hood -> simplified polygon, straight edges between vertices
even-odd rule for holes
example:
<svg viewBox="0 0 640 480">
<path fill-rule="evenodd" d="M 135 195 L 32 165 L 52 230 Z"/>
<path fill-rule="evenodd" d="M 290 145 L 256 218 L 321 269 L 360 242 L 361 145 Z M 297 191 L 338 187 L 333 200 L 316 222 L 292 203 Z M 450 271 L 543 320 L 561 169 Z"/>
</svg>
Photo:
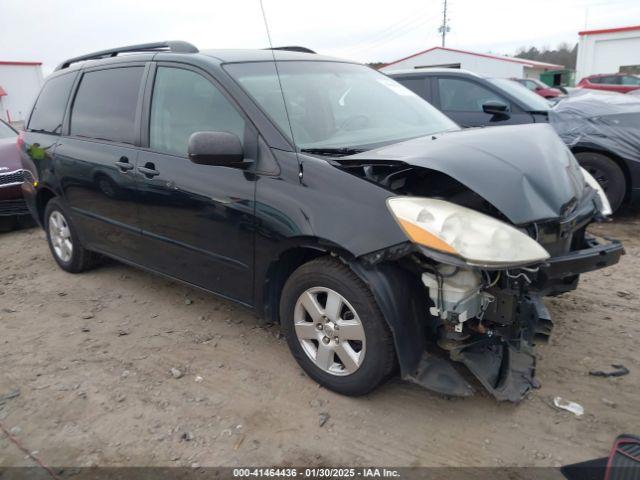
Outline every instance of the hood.
<svg viewBox="0 0 640 480">
<path fill-rule="evenodd" d="M 17 147 L 16 146 L 16 138 L 4 138 L 0 139 L 0 174 L 5 172 L 17 170 L 22 168 Z"/>
<path fill-rule="evenodd" d="M 345 158 L 350 161 L 379 160 L 397 161 L 441 172 L 453 178 L 485 199 L 516 225 L 562 217 L 573 204 L 583 196 L 585 184 L 584 178 L 574 157 L 549 124 L 533 124 L 470 129 L 426 136 L 365 152 Z"/>
</svg>

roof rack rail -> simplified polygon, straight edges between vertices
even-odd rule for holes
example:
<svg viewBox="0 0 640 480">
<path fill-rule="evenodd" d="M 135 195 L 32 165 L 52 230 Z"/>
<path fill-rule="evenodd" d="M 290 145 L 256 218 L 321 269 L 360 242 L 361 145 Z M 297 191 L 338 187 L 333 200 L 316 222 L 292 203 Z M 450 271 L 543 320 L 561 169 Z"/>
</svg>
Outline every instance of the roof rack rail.
<svg viewBox="0 0 640 480">
<path fill-rule="evenodd" d="M 316 54 L 316 52 L 306 47 L 300 46 L 282 46 L 284 47 L 279 47 L 265 48 L 268 50 L 275 50 L 290 51 L 304 53 Z"/>
<path fill-rule="evenodd" d="M 175 53 L 199 53 L 198 48 L 188 42 L 180 41 L 166 41 L 162 42 L 158 42 L 120 47 L 96 52 L 68 59 L 57 66 L 55 70 L 67 69 L 71 64 L 83 61 L 103 58 L 114 57 L 121 53 L 146 52 L 154 52 L 167 51 Z"/>
</svg>

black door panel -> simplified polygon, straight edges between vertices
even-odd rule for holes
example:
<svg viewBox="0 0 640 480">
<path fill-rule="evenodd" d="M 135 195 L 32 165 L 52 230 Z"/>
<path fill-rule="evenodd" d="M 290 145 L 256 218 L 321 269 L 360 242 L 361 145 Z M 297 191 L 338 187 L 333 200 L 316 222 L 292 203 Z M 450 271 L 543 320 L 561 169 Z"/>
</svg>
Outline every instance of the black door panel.
<svg viewBox="0 0 640 480">
<path fill-rule="evenodd" d="M 54 167 L 66 202 L 69 207 L 78 227 L 79 233 L 86 247 L 136 262 L 140 262 L 140 224 L 138 215 L 134 173 L 139 150 L 133 145 L 138 141 L 139 119 L 139 109 L 146 68 L 144 62 L 110 68 L 99 68 L 86 70 L 80 79 L 63 136 L 55 152 Z"/>
<path fill-rule="evenodd" d="M 149 116 L 149 149 L 140 150 L 136 175 L 138 183 L 140 216 L 143 233 L 143 248 L 146 253 L 145 266 L 247 304 L 252 304 L 255 176 L 241 169 L 218 166 L 198 165 L 186 158 L 188 137 L 196 131 L 226 131 L 238 135 L 244 142 L 245 157 L 255 159 L 257 134 L 249 134 L 250 127 L 217 85 L 194 69 L 178 68 L 168 65 L 158 67 L 155 74 L 153 92 L 147 100 Z"/>
<path fill-rule="evenodd" d="M 71 210 L 83 241 L 88 248 L 95 248 L 119 256 L 124 256 L 135 262 L 139 249 L 138 245 L 140 229 L 136 199 L 135 181 L 133 171 L 138 153 L 135 148 L 64 137 L 56 149 L 54 165 L 65 199 Z"/>
<path fill-rule="evenodd" d="M 243 171 L 230 168 L 197 165 L 184 158 L 148 152 L 142 152 L 140 165 L 152 163 L 158 173 L 153 176 L 148 175 L 145 167 L 144 173 L 138 173 L 140 215 L 143 228 L 143 243 L 146 254 L 145 262 L 149 267 L 164 273 L 250 304 L 251 269 L 253 246 L 253 212 L 254 183 Z"/>
</svg>

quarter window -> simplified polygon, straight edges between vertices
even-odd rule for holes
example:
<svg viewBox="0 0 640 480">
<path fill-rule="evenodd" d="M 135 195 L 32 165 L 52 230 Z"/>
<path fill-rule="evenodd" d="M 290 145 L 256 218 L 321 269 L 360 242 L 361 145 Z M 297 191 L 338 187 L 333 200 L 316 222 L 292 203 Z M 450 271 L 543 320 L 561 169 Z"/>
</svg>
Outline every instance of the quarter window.
<svg viewBox="0 0 640 480">
<path fill-rule="evenodd" d="M 135 123 L 140 88 L 144 67 L 123 67 L 110 69 L 94 71 L 85 73 L 82 79 L 75 98 L 71 118 L 71 134 L 78 136 L 124 143 L 133 144 L 136 138 Z"/>
<path fill-rule="evenodd" d="M 398 82 L 421 97 L 426 99 L 426 79 L 418 77 L 402 77 L 400 78 L 393 78 Z"/>
<path fill-rule="evenodd" d="M 61 131 L 64 113 L 69 96 L 75 77 L 72 73 L 52 78 L 45 83 L 37 100 L 30 118 L 28 129 L 32 131 L 37 131 L 47 133 L 61 134 Z"/>
<path fill-rule="evenodd" d="M 244 136 L 245 121 L 234 107 L 212 83 L 201 75 L 190 70 L 168 67 L 158 67 L 156 75 L 152 99 L 149 137 L 151 150 L 186 157 L 189 137 L 195 132 L 204 131 L 222 131 L 235 134 L 242 140 Z"/>
<path fill-rule="evenodd" d="M 486 88 L 473 82 L 459 79 L 449 78 L 438 78 L 438 84 L 441 110 L 448 111 L 483 112 L 483 104 L 489 101 L 497 101 L 503 103 L 510 104 L 507 101 Z"/>
</svg>

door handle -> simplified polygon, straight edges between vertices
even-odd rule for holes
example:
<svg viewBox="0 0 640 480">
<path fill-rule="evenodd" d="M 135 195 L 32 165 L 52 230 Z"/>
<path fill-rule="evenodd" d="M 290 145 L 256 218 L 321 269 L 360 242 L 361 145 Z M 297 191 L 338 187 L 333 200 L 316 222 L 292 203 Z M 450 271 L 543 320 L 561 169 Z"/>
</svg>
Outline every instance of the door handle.
<svg viewBox="0 0 640 480">
<path fill-rule="evenodd" d="M 160 172 L 155 169 L 155 165 L 153 163 L 149 162 L 144 166 L 138 167 L 138 171 L 144 175 L 148 178 L 152 178 L 160 174 Z"/>
<path fill-rule="evenodd" d="M 131 164 L 126 156 L 121 156 L 123 157 L 120 157 L 119 161 L 115 162 L 115 165 L 119 168 L 122 173 L 126 173 L 126 172 L 131 170 L 135 167 Z"/>
</svg>

